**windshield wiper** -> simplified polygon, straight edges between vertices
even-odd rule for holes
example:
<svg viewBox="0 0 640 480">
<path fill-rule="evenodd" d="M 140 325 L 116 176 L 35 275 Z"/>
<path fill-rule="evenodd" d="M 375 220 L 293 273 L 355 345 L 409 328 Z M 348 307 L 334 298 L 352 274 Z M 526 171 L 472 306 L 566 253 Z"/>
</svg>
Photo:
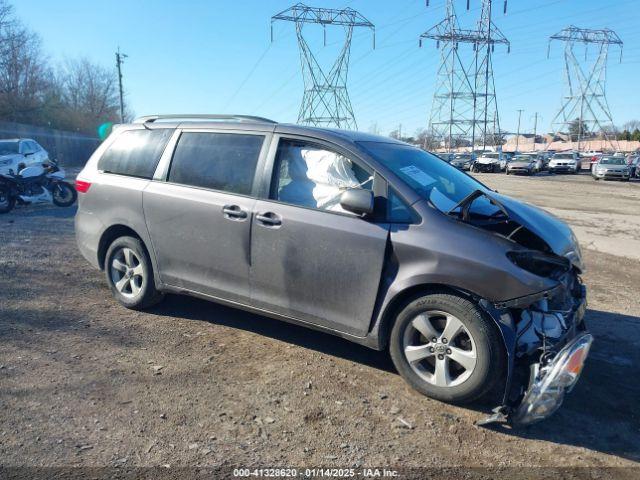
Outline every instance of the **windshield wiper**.
<svg viewBox="0 0 640 480">
<path fill-rule="evenodd" d="M 502 204 L 486 192 L 480 189 L 476 189 L 464 198 L 448 211 L 446 215 L 451 215 L 455 214 L 460 217 L 463 221 L 467 221 L 469 218 L 469 211 L 471 206 L 475 200 L 483 196 L 486 196 L 490 203 L 494 205 L 503 213 L 506 218 L 510 216 Z M 461 209 L 459 213 L 455 212 L 457 209 Z M 491 217 L 495 217 L 494 213 Z"/>
</svg>

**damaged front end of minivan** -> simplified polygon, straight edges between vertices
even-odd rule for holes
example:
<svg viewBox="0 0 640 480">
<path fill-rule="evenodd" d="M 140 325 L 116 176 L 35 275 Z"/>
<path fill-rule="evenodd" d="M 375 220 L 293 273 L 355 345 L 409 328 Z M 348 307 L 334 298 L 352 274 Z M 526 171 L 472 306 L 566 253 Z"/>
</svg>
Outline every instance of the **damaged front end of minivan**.
<svg viewBox="0 0 640 480">
<path fill-rule="evenodd" d="M 480 305 L 500 325 L 507 350 L 509 362 L 505 389 L 501 404 L 481 424 L 505 422 L 515 425 L 526 425 L 545 419 L 559 408 L 565 395 L 572 389 L 578 380 L 593 339 L 586 329 L 584 318 L 587 304 L 586 289 L 580 277 L 583 268 L 580 249 L 574 235 L 566 225 L 545 212 L 497 194 L 478 192 L 459 205 L 461 218 L 473 225 L 474 219 L 468 214 L 470 202 L 484 195 L 499 209 L 502 220 L 498 222 L 478 221 L 477 226 L 490 230 L 514 242 L 519 248 L 507 253 L 507 257 L 517 266 L 534 274 L 554 281 L 555 286 L 550 289 L 527 296 L 499 302 L 480 301 Z"/>
<path fill-rule="evenodd" d="M 554 288 L 536 295 L 493 304 L 485 301 L 480 303 L 486 311 L 504 325 L 510 325 L 510 330 L 515 334 L 505 337 L 509 358 L 509 369 L 502 403 L 482 424 L 504 421 L 514 424 L 529 424 L 545 419 L 559 408 L 566 393 L 570 391 L 578 380 L 593 338 L 587 331 L 583 319 L 586 308 L 586 290 L 575 268 L 570 266 L 565 270 L 558 269 L 555 273 L 559 284 Z"/>
</svg>

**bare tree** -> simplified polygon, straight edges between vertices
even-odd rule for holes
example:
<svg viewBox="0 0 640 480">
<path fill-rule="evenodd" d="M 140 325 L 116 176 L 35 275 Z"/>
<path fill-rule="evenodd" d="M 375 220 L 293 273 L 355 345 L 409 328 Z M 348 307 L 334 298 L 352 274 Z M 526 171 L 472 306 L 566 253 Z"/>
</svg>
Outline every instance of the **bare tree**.
<svg viewBox="0 0 640 480">
<path fill-rule="evenodd" d="M 637 129 L 640 129 L 640 121 L 638 120 L 631 120 L 622 125 L 622 129 L 631 132 Z"/>
<path fill-rule="evenodd" d="M 119 118 L 119 103 L 116 73 L 84 58 L 79 60 L 67 60 L 57 76 L 61 93 L 63 117 L 59 121 L 67 129 L 95 134 L 97 126 L 106 122 L 117 122 Z"/>
<path fill-rule="evenodd" d="M 40 38 L 21 24 L 19 20 L 15 18 L 12 6 L 5 0 L 0 0 L 0 119 L 29 124 L 50 126 L 54 128 L 84 132 L 95 135 L 97 127 L 103 123 L 119 121 L 119 101 L 115 68 L 107 69 L 86 59 L 67 61 L 55 75 L 48 60 L 42 52 Z"/>
<path fill-rule="evenodd" d="M 420 146 L 423 150 L 434 150 L 438 148 L 439 142 L 430 133 L 429 129 L 423 128 L 417 129 L 415 134 L 416 144 Z"/>
<path fill-rule="evenodd" d="M 39 37 L 24 27 L 14 16 L 12 7 L 4 0 L 0 0 L 0 118 L 18 122 L 31 123 L 42 123 L 44 110 L 52 96 L 51 91 L 54 86 L 52 73 L 47 61 L 42 52 Z"/>
</svg>

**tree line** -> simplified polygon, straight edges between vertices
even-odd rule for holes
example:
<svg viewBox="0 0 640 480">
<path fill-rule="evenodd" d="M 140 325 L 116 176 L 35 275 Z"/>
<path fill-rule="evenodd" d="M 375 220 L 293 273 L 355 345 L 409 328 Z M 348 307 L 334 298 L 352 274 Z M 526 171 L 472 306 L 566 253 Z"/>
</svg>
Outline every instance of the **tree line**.
<svg viewBox="0 0 640 480">
<path fill-rule="evenodd" d="M 53 64 L 43 51 L 40 37 L 24 25 L 16 16 L 12 5 L 6 0 L 0 0 L 0 120 L 80 132 L 96 136 L 98 127 L 105 122 L 120 122 L 118 85 L 115 68 L 106 68 L 85 58 L 69 59 L 61 64 Z"/>
</svg>

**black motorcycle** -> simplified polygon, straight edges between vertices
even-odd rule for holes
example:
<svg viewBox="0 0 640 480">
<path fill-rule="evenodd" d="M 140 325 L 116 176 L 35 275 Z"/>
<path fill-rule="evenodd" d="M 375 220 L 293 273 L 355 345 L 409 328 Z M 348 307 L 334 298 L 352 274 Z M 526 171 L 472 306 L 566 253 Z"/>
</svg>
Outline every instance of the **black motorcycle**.
<svg viewBox="0 0 640 480">
<path fill-rule="evenodd" d="M 22 204 L 41 203 L 51 203 L 60 207 L 67 207 L 73 205 L 77 199 L 77 193 L 74 187 L 64 180 L 65 176 L 64 170 L 59 167 L 56 161 L 51 161 L 45 165 L 25 167 L 17 175 L 11 171 L 7 174 L 0 174 L 0 214 L 9 212 L 14 208 L 16 203 Z"/>
</svg>

